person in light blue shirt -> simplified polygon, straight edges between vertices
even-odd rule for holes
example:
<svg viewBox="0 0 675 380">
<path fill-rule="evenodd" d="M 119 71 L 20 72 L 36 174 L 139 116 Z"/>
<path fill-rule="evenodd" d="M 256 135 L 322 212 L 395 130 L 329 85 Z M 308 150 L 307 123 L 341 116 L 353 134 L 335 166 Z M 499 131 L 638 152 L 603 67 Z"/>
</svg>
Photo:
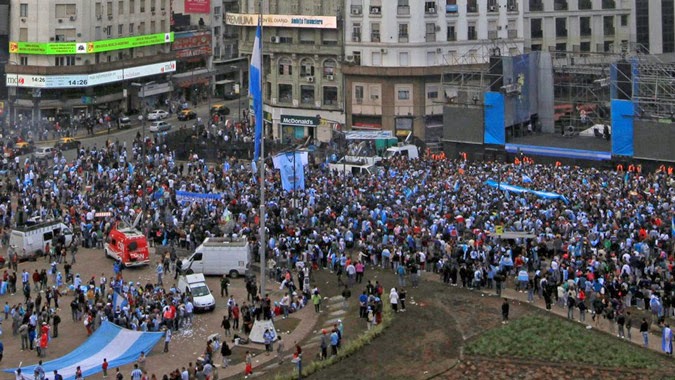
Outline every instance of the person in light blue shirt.
<svg viewBox="0 0 675 380">
<path fill-rule="evenodd" d="M 337 330 L 338 329 L 334 329 L 331 334 L 330 336 L 331 352 L 334 357 L 338 354 L 339 334 Z"/>
</svg>

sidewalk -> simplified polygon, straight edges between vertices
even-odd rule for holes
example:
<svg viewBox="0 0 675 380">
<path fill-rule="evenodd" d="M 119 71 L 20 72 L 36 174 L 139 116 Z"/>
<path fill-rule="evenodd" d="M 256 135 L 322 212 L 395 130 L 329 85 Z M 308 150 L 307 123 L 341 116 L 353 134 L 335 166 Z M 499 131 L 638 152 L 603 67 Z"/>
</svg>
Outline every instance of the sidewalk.
<svg viewBox="0 0 675 380">
<path fill-rule="evenodd" d="M 611 335 L 621 339 L 617 335 L 617 328 L 616 323 L 610 324 L 607 320 L 600 316 L 596 317 L 596 321 L 599 320 L 599 324 L 592 320 L 590 309 L 586 314 L 585 326 L 591 326 L 591 328 Z M 643 340 L 642 335 L 639 331 L 641 320 L 634 316 L 631 331 L 631 339 L 628 339 L 627 333 L 624 340 L 643 347 Z M 527 303 L 527 292 L 519 292 L 511 288 L 502 289 L 501 297 L 520 302 Z M 659 353 L 663 353 L 661 346 L 662 337 L 651 332 L 649 336 L 648 348 Z M 567 308 L 553 304 L 550 312 L 567 319 Z M 543 298 L 539 299 L 536 294 L 534 300 L 531 304 L 545 311 L 545 304 Z M 481 291 L 487 295 L 497 297 L 494 290 L 484 290 Z M 574 314 L 574 322 L 579 323 L 579 311 L 577 307 Z"/>
</svg>

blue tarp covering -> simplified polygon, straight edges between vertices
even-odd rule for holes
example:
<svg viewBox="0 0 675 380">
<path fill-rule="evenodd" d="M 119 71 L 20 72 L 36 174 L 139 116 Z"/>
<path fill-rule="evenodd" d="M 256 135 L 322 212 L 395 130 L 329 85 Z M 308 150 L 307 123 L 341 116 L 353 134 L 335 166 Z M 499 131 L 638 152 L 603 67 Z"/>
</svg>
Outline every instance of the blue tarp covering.
<svg viewBox="0 0 675 380">
<path fill-rule="evenodd" d="M 109 367 L 113 368 L 131 363 L 137 360 L 141 352 L 149 353 L 162 337 L 164 333 L 156 332 L 139 332 L 122 328 L 106 320 L 83 344 L 68 354 L 58 359 L 43 363 L 43 369 L 51 380 L 54 370 L 58 370 L 65 380 L 70 380 L 74 379 L 77 366 L 81 367 L 85 379 L 101 371 L 101 365 L 106 357 Z M 21 367 L 23 374 L 31 379 L 34 372 L 35 365 Z M 2 370 L 8 373 L 16 372 L 16 368 Z"/>
<path fill-rule="evenodd" d="M 612 147 L 612 154 L 632 157 L 634 154 L 634 127 L 633 123 L 634 113 L 634 105 L 632 101 L 626 100 L 612 99 L 611 104 L 612 133 L 611 137 Z"/>
<path fill-rule="evenodd" d="M 493 180 L 489 180 L 484 183 L 487 185 L 494 188 L 498 188 L 503 191 L 513 192 L 518 194 L 523 193 L 529 193 L 541 198 L 546 199 L 557 199 L 561 200 L 566 203 L 568 203 L 567 198 L 560 194 L 554 193 L 553 192 L 539 191 L 535 190 L 512 185 L 505 183 L 499 183 Z"/>
<path fill-rule="evenodd" d="M 559 158 L 580 159 L 598 161 L 611 160 L 611 153 L 609 152 L 596 151 L 562 148 L 543 146 L 526 145 L 516 144 L 506 144 L 505 147 L 506 151 L 510 153 L 521 153 L 528 155 L 554 157 Z"/>
<path fill-rule="evenodd" d="M 505 110 L 504 99 L 504 95 L 498 92 L 486 92 L 484 95 L 485 99 L 484 116 L 485 127 L 484 142 L 486 144 L 504 145 L 506 140 L 505 131 L 505 121 L 504 116 Z"/>
</svg>

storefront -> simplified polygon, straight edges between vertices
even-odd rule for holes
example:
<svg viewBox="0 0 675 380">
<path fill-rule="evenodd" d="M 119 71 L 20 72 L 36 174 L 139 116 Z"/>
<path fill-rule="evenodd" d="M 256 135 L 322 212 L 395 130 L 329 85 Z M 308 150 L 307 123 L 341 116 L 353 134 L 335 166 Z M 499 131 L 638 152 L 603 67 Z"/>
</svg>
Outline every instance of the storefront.
<svg viewBox="0 0 675 380">
<path fill-rule="evenodd" d="M 316 136 L 316 129 L 321 121 L 316 117 L 288 115 L 281 115 L 280 121 L 281 131 L 281 138 L 283 142 L 291 142 L 295 140 L 302 140 L 308 137 L 315 138 Z"/>
</svg>

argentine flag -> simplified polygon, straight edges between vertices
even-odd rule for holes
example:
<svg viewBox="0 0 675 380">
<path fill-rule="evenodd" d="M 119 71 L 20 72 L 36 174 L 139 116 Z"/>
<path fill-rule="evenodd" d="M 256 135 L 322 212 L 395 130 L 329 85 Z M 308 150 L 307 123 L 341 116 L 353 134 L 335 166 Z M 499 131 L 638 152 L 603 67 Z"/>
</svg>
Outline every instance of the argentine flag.
<svg viewBox="0 0 675 380">
<path fill-rule="evenodd" d="M 254 156 L 253 160 L 257 161 L 260 155 L 262 139 L 263 119 L 262 81 L 262 43 L 261 39 L 262 33 L 262 20 L 259 15 L 255 39 L 251 59 L 249 74 L 249 81 L 250 87 L 249 92 L 253 102 L 253 108 L 255 120 L 255 140 Z"/>
<path fill-rule="evenodd" d="M 531 183 L 533 182 L 531 178 L 528 175 L 524 174 L 522 176 L 522 182 L 525 183 Z"/>
</svg>

